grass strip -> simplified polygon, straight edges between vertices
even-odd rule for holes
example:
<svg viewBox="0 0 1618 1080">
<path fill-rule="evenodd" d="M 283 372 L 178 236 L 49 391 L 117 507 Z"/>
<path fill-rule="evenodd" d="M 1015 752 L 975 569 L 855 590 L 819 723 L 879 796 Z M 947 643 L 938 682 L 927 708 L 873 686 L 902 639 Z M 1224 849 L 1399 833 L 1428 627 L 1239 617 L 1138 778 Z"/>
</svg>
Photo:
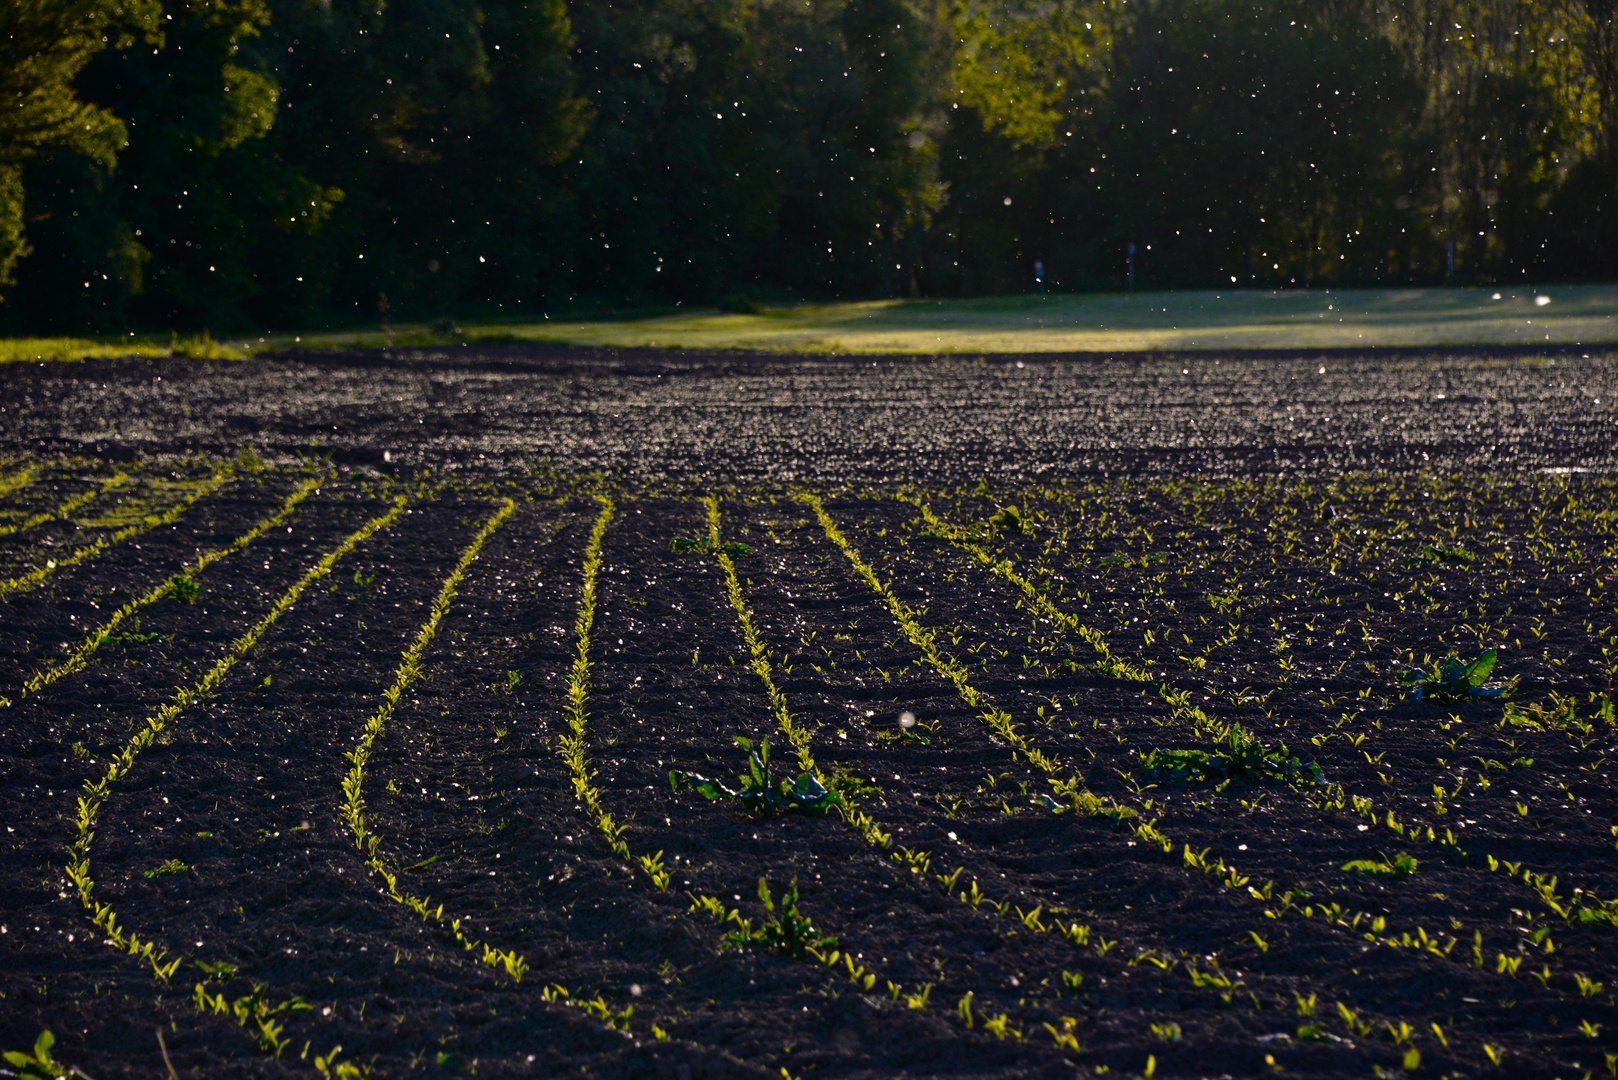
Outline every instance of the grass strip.
<svg viewBox="0 0 1618 1080">
<path fill-rule="evenodd" d="M 970 554 L 985 566 L 1019 589 L 1034 609 L 1052 621 L 1083 638 L 1100 657 L 1096 668 L 1116 677 L 1131 681 L 1152 682 L 1152 674 L 1112 655 L 1103 633 L 1082 624 L 1078 618 L 1058 608 L 1030 581 L 1017 573 L 1009 559 L 997 559 L 982 547 L 968 531 L 939 519 L 925 502 L 901 492 L 896 498 L 918 509 L 931 529 L 957 547 Z"/>
<path fill-rule="evenodd" d="M 91 878 L 91 843 L 95 838 L 95 821 L 113 786 L 133 769 L 135 760 L 176 717 L 217 689 L 229 673 L 309 587 L 331 572 L 340 559 L 379 529 L 386 528 L 400 517 L 409 501 L 409 495 L 400 495 L 388 512 L 370 519 L 295 581 L 260 620 L 230 644 L 230 648 L 193 687 L 181 687 L 170 702 L 152 714 L 107 767 L 107 772 L 98 780 L 85 780 L 77 818 L 71 826 L 71 860 L 65 871 L 79 893 L 79 901 L 115 945 L 148 959 L 158 980 L 166 984 L 181 961 L 163 962 L 163 952 L 152 942 L 140 943 L 132 931 L 127 934 L 116 923 L 111 904 L 95 904 L 94 883 Z"/>
<path fill-rule="evenodd" d="M 36 587 L 57 571 L 84 563 L 123 541 L 161 526 L 174 523 L 197 501 L 221 487 L 234 476 L 234 469 L 228 465 L 220 465 L 207 482 L 161 515 L 149 515 L 140 522 L 98 539 L 89 545 L 79 548 L 61 560 L 48 560 L 45 565 L 25 574 L 0 582 L 0 598 Z"/>
<path fill-rule="evenodd" d="M 127 483 L 131 479 L 128 474 L 120 471 L 98 488 L 81 494 L 63 502 L 53 509 L 41 512 L 30 517 L 19 524 L 0 526 L 0 537 L 22 532 L 44 523 L 65 517 L 92 500 L 108 493 Z"/>
<path fill-rule="evenodd" d="M 385 881 L 389 896 L 427 921 L 449 929 L 466 951 L 482 950 L 481 961 L 492 967 L 503 967 L 518 982 L 529 967 L 524 958 L 513 951 L 502 951 L 466 935 L 462 919 L 445 919 L 442 904 L 432 907 L 429 900 L 398 890 L 397 871 L 376 852 L 381 838 L 366 826 L 363 790 L 364 773 L 376 743 L 406 689 L 421 676 L 422 659 L 452 603 L 465 574 L 491 535 L 515 512 L 516 503 L 506 497 L 462 553 L 459 562 L 443 582 L 427 618 L 402 656 L 392 684 L 382 693 L 382 703 L 365 723 L 358 743 L 348 755 L 351 766 L 341 783 L 344 799 L 339 813 L 353 834 L 357 849 L 365 856 L 366 865 Z"/>
<path fill-rule="evenodd" d="M 126 619 L 170 594 L 172 579 L 168 579 L 121 607 L 101 626 L 91 632 L 80 646 L 67 660 L 35 673 L 23 685 L 22 696 L 40 691 L 52 683 L 87 666 L 89 659 Z M 276 513 L 262 521 L 224 547 L 203 554 L 181 568 L 181 574 L 187 576 L 197 574 L 216 562 L 244 549 L 270 529 L 284 522 L 304 499 L 315 492 L 332 474 L 307 480 L 290 494 Z M 13 701 L 0 696 L 0 709 L 9 706 Z"/>
</svg>

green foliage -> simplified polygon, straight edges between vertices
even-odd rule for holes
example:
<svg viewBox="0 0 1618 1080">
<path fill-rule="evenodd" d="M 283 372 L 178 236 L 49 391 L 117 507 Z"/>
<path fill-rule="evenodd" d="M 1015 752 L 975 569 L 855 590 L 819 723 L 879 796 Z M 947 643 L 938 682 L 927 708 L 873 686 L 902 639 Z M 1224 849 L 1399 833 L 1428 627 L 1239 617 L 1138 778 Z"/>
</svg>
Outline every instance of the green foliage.
<svg viewBox="0 0 1618 1080">
<path fill-rule="evenodd" d="M 1226 730 L 1213 751 L 1151 749 L 1143 758 L 1143 769 L 1183 781 L 1219 781 L 1222 787 L 1232 781 L 1256 781 L 1272 778 L 1293 782 L 1303 781 L 1318 782 L 1322 780 L 1322 771 L 1316 762 L 1304 763 L 1288 751 L 1285 743 L 1266 745 L 1238 724 L 1232 724 Z"/>
<path fill-rule="evenodd" d="M 803 772 L 795 780 L 775 779 L 770 768 L 770 750 L 767 736 L 755 750 L 752 740 L 737 736 L 734 742 L 748 754 L 748 771 L 739 777 L 740 789 L 733 791 L 718 781 L 693 773 L 671 770 L 669 776 L 672 790 L 688 787 L 710 801 L 739 800 L 749 812 L 765 817 L 792 811 L 818 817 L 834 807 L 847 808 L 845 798 L 838 790 L 828 789 L 812 772 Z"/>
<path fill-rule="evenodd" d="M 1418 552 L 1406 556 L 1403 561 L 1406 567 L 1422 567 L 1438 564 L 1461 566 L 1470 566 L 1476 557 L 1460 549 L 1425 544 Z"/>
<path fill-rule="evenodd" d="M 10 0 L 0 18 L 0 99 L 20 104 L 0 119 L 0 276 L 9 331 L 123 331 L 131 324 L 231 330 L 365 323 L 455 326 L 456 309 L 532 320 L 613 303 L 640 310 L 700 300 L 768 321 L 775 301 L 808 296 L 880 297 L 1027 291 L 1035 257 L 1055 289 L 1122 288 L 1128 243 L 1140 286 L 1441 281 L 1451 239 L 1460 278 L 1608 274 L 1618 216 L 1602 209 L 1618 171 L 1618 78 L 1606 16 L 1585 5 L 1453 3 L 1436 23 L 1493 28 L 1486 34 L 1432 35 L 1430 15 L 1360 0 L 1321 6 L 1298 0 L 1061 0 L 919 5 L 900 0 L 653 0 L 569 5 L 563 0 L 451 0 L 398 4 L 254 0 Z M 1546 42 L 1538 49 L 1501 48 L 1500 41 Z"/>
<path fill-rule="evenodd" d="M 193 603 L 201 593 L 201 586 L 195 579 L 188 575 L 182 573 L 171 577 L 168 581 L 168 596 L 177 602 L 185 604 Z"/>
<path fill-rule="evenodd" d="M 6 1051 L 3 1056 L 6 1062 L 12 1066 L 19 1080 L 58 1080 L 63 1077 L 85 1075 L 76 1068 L 66 1066 L 54 1060 L 51 1055 L 51 1049 L 55 1043 L 55 1038 L 51 1030 L 45 1029 L 38 1035 L 31 1054 L 18 1051 Z"/>
<path fill-rule="evenodd" d="M 171 858 L 153 869 L 143 872 L 143 876 L 150 880 L 161 877 L 174 875 L 189 870 L 189 866 L 178 859 Z"/>
<path fill-rule="evenodd" d="M 677 535 L 672 538 L 670 545 L 671 552 L 677 555 L 692 553 L 711 555 L 723 554 L 732 558 L 750 555 L 753 549 L 748 545 L 737 541 L 723 542 L 712 539 L 692 539 Z"/>
<path fill-rule="evenodd" d="M 992 529 L 1011 534 L 1023 534 L 1029 531 L 1029 527 L 1022 517 L 1018 508 L 1012 505 L 1008 505 L 1003 507 L 994 515 L 988 519 L 988 524 Z"/>
<path fill-rule="evenodd" d="M 1354 871 L 1378 876 L 1407 877 L 1416 871 L 1418 863 L 1414 857 L 1406 853 L 1399 853 L 1390 860 L 1386 858 L 1379 860 L 1354 860 L 1343 865 L 1341 869 L 1345 871 Z"/>
<path fill-rule="evenodd" d="M 758 895 L 765 908 L 766 914 L 758 927 L 732 910 L 729 917 L 738 927 L 728 933 L 725 940 L 732 948 L 758 945 L 786 956 L 799 957 L 807 950 L 823 950 L 836 944 L 837 938 L 819 933 L 798 908 L 798 886 L 795 877 L 777 904 L 772 898 L 765 879 L 760 877 Z"/>
<path fill-rule="evenodd" d="M 1514 678 L 1508 682 L 1486 683 L 1496 666 L 1497 652 L 1489 649 L 1471 662 L 1464 661 L 1454 652 L 1448 653 L 1441 663 L 1428 670 L 1408 667 L 1398 675 L 1399 684 L 1408 687 L 1411 698 L 1438 703 L 1450 703 L 1505 698 L 1513 692 L 1518 681 Z"/>
<path fill-rule="evenodd" d="M 51 149 L 74 153 L 109 168 L 128 137 L 127 126 L 109 110 L 82 99 L 75 80 L 93 57 L 108 46 L 125 47 L 137 40 L 159 41 L 158 27 L 162 12 L 159 0 L 9 0 L 0 10 L 0 97 L 8 106 L 0 112 L 0 285 L 12 284 L 15 264 L 29 251 L 24 238 L 23 166 Z"/>
</svg>

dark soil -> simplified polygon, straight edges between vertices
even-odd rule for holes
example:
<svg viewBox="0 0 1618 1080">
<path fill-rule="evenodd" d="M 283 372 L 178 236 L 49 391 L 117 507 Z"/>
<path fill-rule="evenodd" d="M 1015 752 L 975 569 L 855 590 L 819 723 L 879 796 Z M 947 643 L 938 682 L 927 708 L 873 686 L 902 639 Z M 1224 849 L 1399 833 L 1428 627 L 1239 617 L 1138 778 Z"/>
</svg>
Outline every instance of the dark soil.
<svg viewBox="0 0 1618 1080">
<path fill-rule="evenodd" d="M 478 466 L 548 463 L 568 475 L 600 471 L 626 482 L 845 483 L 989 477 L 1008 480 L 1164 470 L 1244 474 L 1295 471 L 1611 468 L 1615 461 L 1618 373 L 1613 354 L 1562 350 L 1385 350 L 1297 355 L 1196 353 L 1055 356 L 835 357 L 488 347 L 376 354 L 308 354 L 244 361 L 119 360 L 0 366 L 0 433 L 11 452 L 124 455 L 192 450 L 231 453 L 246 442 L 276 451 L 332 453 L 346 463 Z"/>
<path fill-rule="evenodd" d="M 1584 1076 L 1618 1067 L 1618 907 L 1618 806 L 1611 678 L 1618 670 L 1612 360 L 1581 355 L 852 359 L 465 350 L 466 355 L 302 356 L 242 364 L 132 361 L 0 368 L 0 481 L 31 460 L 40 478 L 0 496 L 0 523 L 23 521 L 138 463 L 128 488 L 0 541 L 0 575 L 8 579 L 165 509 L 226 463 L 233 478 L 184 512 L 0 602 L 0 1019 L 0 1049 L 24 1050 L 48 1027 L 59 1059 L 96 1078 L 167 1075 L 157 1031 L 181 1077 L 266 1076 L 360 1071 L 640 1077 L 1222 1075 Z M 893 839 L 876 849 L 838 813 L 760 818 L 669 785 L 670 768 L 734 781 L 746 762 L 733 737 L 770 738 L 777 772 L 797 775 L 712 553 L 670 551 L 672 537 L 706 537 L 708 493 L 720 494 L 724 538 L 749 546 L 734 563 L 785 705 L 810 732 L 815 759 Z M 179 713 L 111 791 L 90 847 L 95 902 L 182 963 L 165 985 L 146 961 L 108 947 L 65 875 L 82 786 L 344 538 L 407 493 L 411 507 L 306 590 L 213 691 Z M 405 890 L 529 966 L 520 982 L 387 895 L 339 814 L 350 754 L 462 552 L 505 496 L 518 505 L 472 565 L 363 774 L 368 823 Z M 1045 777 L 979 718 L 793 494 L 816 487 L 845 537 L 983 697 L 1122 820 L 1049 811 Z M 591 640 L 585 754 L 635 863 L 618 858 L 587 815 L 559 751 L 596 490 L 612 494 Z M 71 675 L 25 696 L 28 677 L 64 659 L 119 606 L 276 512 L 293 488 L 330 467 L 339 469 L 281 525 L 199 575 L 195 602 L 157 601 Z M 1215 749 L 1232 724 L 1320 769 L 1323 780 L 1184 781 L 1145 768 L 1151 749 Z M 795 879 L 802 913 L 875 981 L 760 946 L 730 947 L 704 896 L 759 925 L 761 878 L 777 900 Z M 1416 701 L 1399 671 L 1494 648 L 1512 701 Z M 279 1056 L 234 1017 L 197 1008 L 204 993 L 310 1005 L 284 1015 Z M 1418 860 L 1408 876 L 1341 869 L 1403 853 Z M 1040 603 L 1105 636 L 1110 663 Z M 662 892 L 638 863 L 659 852 L 672 880 Z M 906 494 L 965 531 L 930 528 Z M 1028 582 L 1034 600 L 972 547 Z"/>
</svg>

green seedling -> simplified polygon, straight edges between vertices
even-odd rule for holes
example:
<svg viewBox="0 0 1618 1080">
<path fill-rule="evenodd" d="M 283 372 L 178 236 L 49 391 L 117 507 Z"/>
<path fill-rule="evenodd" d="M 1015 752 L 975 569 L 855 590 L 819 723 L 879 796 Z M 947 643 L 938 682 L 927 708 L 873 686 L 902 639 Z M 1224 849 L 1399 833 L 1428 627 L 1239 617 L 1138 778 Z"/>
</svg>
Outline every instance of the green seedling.
<svg viewBox="0 0 1618 1080">
<path fill-rule="evenodd" d="M 1485 683 L 1497 663 L 1497 652 L 1489 649 L 1472 662 L 1463 662 L 1455 652 L 1448 653 L 1441 664 L 1428 671 L 1418 668 L 1408 668 L 1398 675 L 1398 683 L 1409 688 L 1411 698 L 1439 703 L 1507 698 L 1514 690 L 1518 681 Z"/>
<path fill-rule="evenodd" d="M 1320 782 L 1324 775 L 1316 762 L 1305 763 L 1289 753 L 1284 742 L 1267 746 L 1238 724 L 1231 724 L 1213 751 L 1152 749 L 1143 757 L 1143 768 L 1147 771 L 1183 781 L 1219 781 L 1221 787 L 1235 780 L 1251 781 L 1272 778 L 1293 782 L 1305 779 Z"/>
<path fill-rule="evenodd" d="M 765 817 L 794 811 L 814 816 L 822 815 L 834 806 L 847 808 L 843 796 L 836 791 L 827 789 L 813 773 L 804 772 L 794 781 L 776 780 L 771 773 L 769 739 L 764 737 L 756 750 L 751 739 L 737 736 L 734 742 L 748 754 L 748 772 L 740 776 L 740 791 L 733 791 L 718 781 L 693 773 L 671 770 L 669 776 L 672 789 L 677 792 L 683 787 L 689 787 L 710 801 L 739 800 L 749 812 Z"/>
<path fill-rule="evenodd" d="M 693 539 L 676 535 L 671 541 L 670 549 L 673 554 L 680 555 L 691 553 L 706 555 L 723 554 L 733 558 L 751 555 L 752 549 L 749 545 L 737 541 L 717 542 L 711 539 Z"/>
<path fill-rule="evenodd" d="M 1033 796 L 1034 802 L 1056 814 L 1060 814 L 1071 811 L 1082 817 L 1103 818 L 1117 822 L 1122 822 L 1139 816 L 1137 811 L 1103 799 L 1080 787 L 1078 781 L 1063 782 L 1052 780 L 1052 784 L 1067 801 L 1062 801 L 1043 793 Z"/>
<path fill-rule="evenodd" d="M 1355 871 L 1380 876 L 1407 877 L 1416 871 L 1418 862 L 1414 857 L 1406 853 L 1400 853 L 1391 860 L 1385 858 L 1381 861 L 1369 860 L 1357 860 L 1346 863 L 1340 868 L 1345 871 Z"/>
<path fill-rule="evenodd" d="M 3 1058 L 16 1070 L 14 1074 L 21 1080 L 58 1080 L 65 1077 L 77 1077 L 90 1079 L 76 1067 L 65 1065 L 53 1059 L 50 1052 L 55 1042 L 54 1034 L 47 1029 L 41 1031 L 35 1042 L 32 1054 L 16 1051 L 6 1051 Z"/>
<path fill-rule="evenodd" d="M 176 858 L 171 858 L 153 869 L 143 872 L 143 876 L 149 880 L 180 873 L 190 869 L 188 865 Z"/>
<path fill-rule="evenodd" d="M 796 877 L 782 894 L 778 904 L 773 900 L 765 879 L 760 877 L 758 895 L 766 910 L 766 916 L 760 926 L 753 928 L 751 920 L 741 918 L 737 911 L 730 911 L 727 918 L 738 926 L 727 934 L 724 943 L 732 947 L 741 948 L 751 945 L 759 945 L 786 956 L 799 957 L 807 950 L 819 952 L 836 944 L 837 938 L 820 934 L 798 908 L 799 895 Z"/>
<path fill-rule="evenodd" d="M 224 982 L 236 977 L 239 969 L 236 965 L 224 961 L 217 962 L 197 961 L 196 965 L 207 977 L 209 981 L 215 981 Z"/>
<path fill-rule="evenodd" d="M 844 767 L 838 767 L 827 778 L 826 783 L 831 790 L 843 797 L 844 801 L 851 801 L 865 795 L 878 793 L 881 789 L 877 786 L 851 773 Z"/>
<path fill-rule="evenodd" d="M 1144 569 L 1167 558 L 1167 554 L 1163 552 L 1145 553 L 1136 558 L 1124 553 L 1117 553 L 1102 558 L 1097 565 L 1104 567 L 1119 566 L 1128 569 L 1139 568 Z"/>
<path fill-rule="evenodd" d="M 1001 508 L 995 515 L 988 519 L 988 525 L 994 530 L 1021 535 L 1030 531 L 1030 527 L 1016 507 L 1009 505 Z"/>
<path fill-rule="evenodd" d="M 187 574 L 177 574 L 168 579 L 167 586 L 167 596 L 177 602 L 185 604 L 193 603 L 201 593 L 201 585 Z"/>
<path fill-rule="evenodd" d="M 906 711 L 899 717 L 899 728 L 895 731 L 881 732 L 876 736 L 880 741 L 891 744 L 914 742 L 924 745 L 930 745 L 930 739 L 916 730 L 920 728 L 929 731 L 933 730 L 932 725 L 920 724 L 912 713 Z"/>
<path fill-rule="evenodd" d="M 1406 556 L 1403 561 L 1406 568 L 1439 565 L 1469 566 L 1474 562 L 1475 556 L 1463 550 L 1432 545 L 1425 545 L 1415 553 Z"/>
</svg>

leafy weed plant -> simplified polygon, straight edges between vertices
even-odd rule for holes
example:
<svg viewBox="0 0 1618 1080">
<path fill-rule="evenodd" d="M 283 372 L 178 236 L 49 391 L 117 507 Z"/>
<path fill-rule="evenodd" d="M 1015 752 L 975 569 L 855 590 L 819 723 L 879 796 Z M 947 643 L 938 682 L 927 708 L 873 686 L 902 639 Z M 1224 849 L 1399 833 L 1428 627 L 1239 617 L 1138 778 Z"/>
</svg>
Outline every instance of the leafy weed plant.
<svg viewBox="0 0 1618 1080">
<path fill-rule="evenodd" d="M 1399 674 L 1399 684 L 1408 687 L 1411 698 L 1438 703 L 1449 703 L 1506 698 L 1515 690 L 1517 680 L 1493 683 L 1486 682 L 1496 666 L 1497 650 L 1488 650 L 1470 662 L 1463 661 L 1455 652 L 1448 653 L 1442 662 L 1430 669 L 1408 668 Z"/>
<path fill-rule="evenodd" d="M 48 1029 L 43 1029 L 37 1037 L 31 1053 L 16 1051 L 8 1051 L 3 1054 L 5 1060 L 15 1071 L 14 1075 L 21 1080 L 59 1080 L 66 1077 L 75 1077 L 90 1080 L 88 1076 L 76 1067 L 63 1064 L 52 1057 L 51 1050 L 55 1043 L 54 1034 Z"/>
<path fill-rule="evenodd" d="M 806 951 L 826 949 L 836 944 L 837 938 L 818 933 L 809 918 L 798 909 L 799 895 L 796 878 L 783 892 L 778 903 L 772 897 L 765 878 L 759 880 L 758 895 L 765 908 L 765 916 L 757 927 L 733 910 L 727 918 L 738 925 L 726 935 L 725 946 L 740 948 L 756 945 L 789 957 L 798 958 Z"/>
<path fill-rule="evenodd" d="M 1143 758 L 1142 765 L 1146 771 L 1182 781 L 1199 782 L 1218 781 L 1220 790 L 1233 781 L 1255 782 L 1270 778 L 1293 782 L 1304 780 L 1319 782 L 1322 778 L 1322 771 L 1316 762 L 1305 763 L 1290 753 L 1284 743 L 1266 745 L 1252 733 L 1238 724 L 1230 724 L 1213 751 L 1151 749 Z"/>
<path fill-rule="evenodd" d="M 822 815 L 832 808 L 846 806 L 839 792 L 827 788 L 813 772 L 803 772 L 795 780 L 775 779 L 770 768 L 770 750 L 768 736 L 755 747 L 751 739 L 738 736 L 733 740 L 747 755 L 748 771 L 739 776 L 740 790 L 732 790 L 718 781 L 695 774 L 672 770 L 668 774 L 673 791 L 688 787 L 710 801 L 738 800 L 751 813 L 766 818 L 789 812 L 797 812 L 812 816 Z"/>
<path fill-rule="evenodd" d="M 1342 865 L 1341 870 L 1359 872 L 1379 876 L 1386 876 L 1398 878 L 1407 877 L 1415 873 L 1418 866 L 1418 860 L 1407 853 L 1399 853 L 1391 859 L 1385 857 L 1380 860 L 1355 860 Z"/>
</svg>

